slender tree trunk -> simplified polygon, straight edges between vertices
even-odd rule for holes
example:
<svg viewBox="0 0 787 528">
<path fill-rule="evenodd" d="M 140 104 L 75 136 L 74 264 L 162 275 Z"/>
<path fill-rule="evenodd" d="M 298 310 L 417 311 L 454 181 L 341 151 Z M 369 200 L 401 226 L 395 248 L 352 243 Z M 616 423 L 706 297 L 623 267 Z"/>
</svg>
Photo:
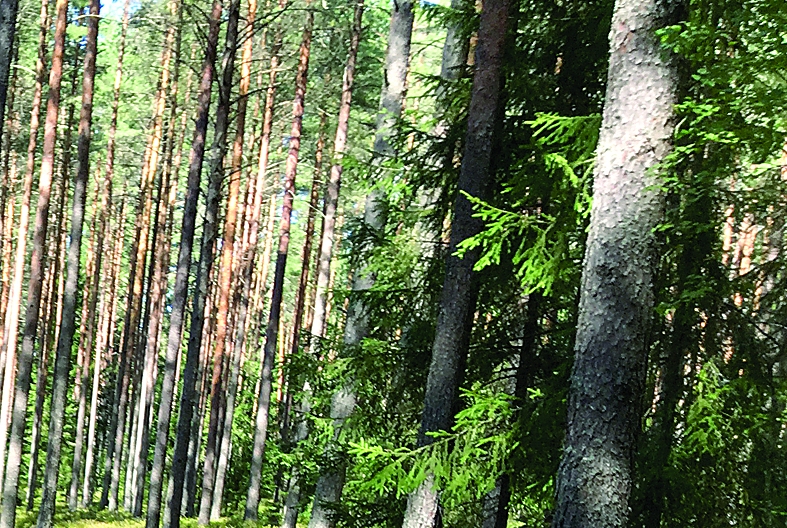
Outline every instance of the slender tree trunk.
<svg viewBox="0 0 787 528">
<path fill-rule="evenodd" d="M 684 3 L 680 0 L 619 0 L 616 4 L 610 36 L 611 54 L 606 98 L 594 176 L 594 198 L 583 273 L 575 352 L 568 406 L 567 433 L 557 481 L 557 497 L 553 527 L 606 528 L 627 526 L 633 453 L 639 428 L 647 349 L 647 337 L 653 303 L 652 280 L 656 246 L 653 232 L 662 215 L 663 199 L 652 170 L 670 151 L 678 78 L 676 63 L 662 48 L 656 30 L 678 22 Z"/>
<path fill-rule="evenodd" d="M 89 173 L 89 158 L 92 133 L 91 128 L 99 17 L 99 0 L 91 0 L 85 53 L 78 144 L 78 166 L 75 182 L 71 226 L 70 242 L 67 260 L 67 275 L 64 292 L 63 309 L 63 317 L 54 365 L 53 386 L 47 449 L 47 461 L 37 524 L 38 528 L 50 528 L 53 522 L 65 413 L 65 408 L 70 370 L 72 342 L 74 337 L 81 248 L 81 239 L 85 213 L 85 206 Z"/>
<path fill-rule="evenodd" d="M 249 0 L 247 22 L 248 34 L 243 46 L 235 138 L 233 148 L 229 187 L 219 279 L 219 290 L 216 345 L 215 357 L 224 356 L 225 343 L 232 334 L 227 319 L 229 308 L 234 260 L 240 260 L 235 258 L 237 213 L 243 158 L 243 148 L 251 73 L 252 47 L 252 36 L 257 7 L 256 0 Z M 230 454 L 231 435 L 240 364 L 241 347 L 235 345 L 231 353 L 229 378 L 226 390 L 226 399 L 223 403 L 225 409 L 223 423 L 218 423 L 215 442 L 218 446 L 218 460 L 216 466 L 214 487 L 211 499 L 210 520 L 217 520 L 220 516 L 225 477 Z M 207 498 L 203 487 L 203 502 Z M 235 321 L 239 327 L 244 325 Z M 218 399 L 214 393 L 214 402 Z M 208 447 L 209 453 L 211 448 L 209 443 Z"/>
<path fill-rule="evenodd" d="M 193 246 L 201 177 L 208 123 L 210 103 L 222 9 L 221 0 L 215 0 L 212 7 L 197 102 L 197 118 L 192 144 L 184 214 L 182 227 L 167 346 L 167 369 L 175 368 L 173 359 L 179 353 L 188 292 L 188 280 Z M 194 339 L 200 340 L 202 321 L 192 314 L 192 321 L 198 321 L 199 330 L 192 324 L 183 376 L 183 383 L 177 429 L 177 437 L 170 478 L 175 483 L 168 507 L 169 518 L 164 519 L 165 526 L 179 528 L 183 487 L 196 391 L 197 370 L 199 359 L 199 348 L 191 346 Z M 160 505 L 150 503 L 154 496 L 152 492 L 146 524 L 147 528 L 159 527 Z M 200 287 L 203 294 L 207 284 L 207 275 L 199 268 L 197 275 L 197 289 L 194 301 L 196 305 L 200 295 Z M 160 501 L 160 489 L 156 498 Z M 160 440 L 157 436 L 157 451 Z"/>
<path fill-rule="evenodd" d="M 229 294 L 231 279 L 233 250 L 240 186 L 239 173 L 230 172 L 230 178 L 224 238 L 218 277 L 215 347 L 213 354 L 213 368 L 211 386 L 211 401 L 207 443 L 203 469 L 202 492 L 198 521 L 199 525 L 206 526 L 210 520 L 216 474 L 216 465 L 219 448 L 220 432 L 224 411 L 225 397 L 223 382 L 224 373 L 226 328 L 228 324 L 229 304 Z M 213 150 L 214 157 L 210 185 L 215 188 L 215 202 L 218 206 L 218 197 L 223 176 L 223 163 L 227 147 L 227 134 L 229 123 L 230 94 L 233 82 L 239 18 L 240 0 L 232 0 L 229 7 L 229 15 L 224 56 L 222 60 L 223 76 L 221 85 L 215 139 Z M 245 95 L 241 93 L 241 100 L 245 102 Z M 246 92 L 248 92 L 248 82 L 246 82 Z M 210 240 L 211 247 L 215 241 Z"/>
<path fill-rule="evenodd" d="M 117 128 L 122 81 L 126 39 L 129 22 L 129 12 L 130 0 L 125 0 L 123 10 L 122 25 L 118 53 L 118 59 L 113 88 L 113 98 L 107 144 L 105 180 L 101 206 L 103 216 L 102 223 L 104 232 L 109 230 L 108 211 L 110 206 L 112 194 L 112 183 L 114 176 L 114 166 Z M 86 457 L 85 473 L 82 497 L 82 506 L 87 508 L 92 500 L 90 492 L 90 482 L 92 474 L 93 458 L 93 444 L 95 436 L 95 428 L 97 404 L 97 384 L 100 379 L 100 367 L 104 341 L 100 340 L 97 344 L 96 351 L 96 361 L 94 367 L 94 378 L 88 439 L 88 451 Z M 101 257 L 99 252 L 99 264 L 96 268 L 97 272 L 95 280 L 99 278 Z M 125 212 L 125 207 L 122 207 L 121 214 Z M 121 224 L 124 217 L 120 216 Z M 99 248 L 104 247 L 100 243 Z M 114 297 L 114 293 L 110 295 Z"/>
<path fill-rule="evenodd" d="M 43 416 L 50 357 L 52 349 L 56 346 L 62 314 L 62 301 L 64 290 L 64 282 L 60 274 L 65 264 L 66 240 L 66 221 L 65 208 L 68 197 L 68 178 L 60 178 L 58 203 L 55 216 L 56 228 L 54 239 L 49 247 L 55 256 L 50 266 L 50 311 L 45 330 L 42 334 L 42 345 L 38 363 L 35 391 L 36 398 L 31 437 L 31 447 L 26 496 L 27 511 L 32 511 L 38 477 L 40 442 L 43 424 Z M 71 124 L 69 119 L 67 125 L 63 161 L 64 170 L 70 164 Z M 73 118 L 73 105 L 68 111 Z M 72 95 L 76 91 L 72 88 Z"/>
<path fill-rule="evenodd" d="M 363 0 L 358 0 L 355 9 L 353 27 L 348 57 L 344 73 L 341 101 L 334 144 L 334 158 L 325 194 L 324 205 L 323 229 L 319 251 L 319 263 L 316 273 L 317 283 L 314 306 L 314 316 L 311 328 L 312 339 L 321 339 L 324 335 L 326 320 L 327 294 L 334 240 L 336 218 L 343 167 L 341 163 L 346 146 L 347 139 L 356 61 L 361 31 L 364 6 Z"/>
<path fill-rule="evenodd" d="M 414 16 L 412 1 L 395 2 L 391 16 L 385 65 L 385 79 L 382 89 L 374 145 L 374 151 L 377 158 L 393 155 L 388 139 L 402 111 L 405 93 Z M 339 463 L 322 467 L 317 485 L 309 528 L 330 528 L 334 526 L 327 503 L 335 503 L 340 500 L 344 484 L 346 461 L 335 444 L 328 449 L 339 458 Z M 355 272 L 352 283 L 352 295 L 345 326 L 344 345 L 349 349 L 359 346 L 368 333 L 369 319 L 363 293 L 372 288 L 375 278 L 365 270 L 361 269 Z M 355 406 L 355 399 L 352 386 L 348 385 L 340 390 L 332 399 L 330 415 L 333 419 L 337 436 L 344 421 L 352 412 Z M 373 190 L 367 197 L 365 204 L 364 222 L 372 231 L 381 231 L 385 223 L 380 190 Z"/>
<path fill-rule="evenodd" d="M 477 234 L 483 227 L 482 222 L 473 216 L 473 206 L 465 194 L 481 199 L 485 198 L 492 179 L 492 152 L 494 131 L 500 112 L 501 86 L 503 82 L 502 63 L 510 4 L 509 0 L 492 0 L 484 3 L 481 15 L 476 61 L 464 151 L 458 184 L 460 193 L 456 197 L 446 269 L 424 401 L 424 407 L 417 445 L 424 446 L 435 440 L 428 433 L 449 430 L 452 424 L 457 400 L 457 393 L 463 374 L 478 290 L 473 270 L 479 252 L 467 252 L 462 259 L 456 256 L 456 249 L 461 242 Z M 439 491 L 435 486 L 434 476 L 430 474 L 422 484 L 409 496 L 403 524 L 405 528 L 432 528 L 438 521 Z"/>
<path fill-rule="evenodd" d="M 268 427 L 273 363 L 276 351 L 284 283 L 284 274 L 289 246 L 290 224 L 294 194 L 302 127 L 302 123 L 314 16 L 313 11 L 309 8 L 301 42 L 295 96 L 293 103 L 293 116 L 288 154 L 285 171 L 284 194 L 279 232 L 279 241 L 270 312 L 268 322 L 258 405 L 253 443 L 250 480 L 245 509 L 244 520 L 256 520 L 258 514 L 263 456 Z"/>
<path fill-rule="evenodd" d="M 310 195 L 307 223 L 305 230 L 305 240 L 301 257 L 301 272 L 295 298 L 295 306 L 293 322 L 291 354 L 296 354 L 300 346 L 300 336 L 306 302 L 306 291 L 308 287 L 317 209 L 319 204 L 319 193 L 322 181 L 322 163 L 325 138 L 324 130 L 328 116 L 325 112 L 321 112 L 320 119 L 320 125 L 315 157 L 315 164 Z"/>
<path fill-rule="evenodd" d="M 54 158 L 61 85 L 67 16 L 68 0 L 58 0 L 56 7 L 57 14 L 52 62 L 50 74 L 41 171 L 39 177 L 39 195 L 36 213 L 35 228 L 28 286 L 28 300 L 23 333 L 23 340 L 18 365 L 9 450 L 5 467 L 6 475 L 3 485 L 2 515 L 0 517 L 0 528 L 12 528 L 15 524 L 18 485 L 32 367 L 34 356 L 34 345 L 40 309 L 44 268 L 43 263 L 43 254 L 46 248 L 49 202 L 54 164 Z"/>
<path fill-rule="evenodd" d="M 10 286 L 6 308 L 3 312 L 5 316 L 2 345 L 0 351 L 0 368 L 3 372 L 3 391 L 0 406 L 0 461 L 5 459 L 8 429 L 8 417 L 11 410 L 14 387 L 14 372 L 6 366 L 16 362 L 17 339 L 22 298 L 22 285 L 24 273 L 30 206 L 33 183 L 38 132 L 40 125 L 40 111 L 45 73 L 45 62 L 47 46 L 47 37 L 49 22 L 48 11 L 48 0 L 42 0 L 40 20 L 38 56 L 36 66 L 36 78 L 30 120 L 30 131 L 27 152 L 27 157 L 17 234 L 17 243 L 13 275 L 13 281 Z M 0 13 L 0 17 L 14 15 L 14 20 L 8 22 L 15 25 L 16 7 L 9 4 L 0 10 L 9 10 L 4 13 Z M 5 465 L 0 464 L 0 483 L 2 483 Z M 4 90 L 2 76 L 0 71 L 0 91 Z M 2 103 L 3 109 L 5 104 L 5 93 L 1 93 Z M 11 32 L 9 43 L 13 41 L 13 28 L 9 28 Z M 13 223 L 12 215 L 8 223 Z"/>
</svg>

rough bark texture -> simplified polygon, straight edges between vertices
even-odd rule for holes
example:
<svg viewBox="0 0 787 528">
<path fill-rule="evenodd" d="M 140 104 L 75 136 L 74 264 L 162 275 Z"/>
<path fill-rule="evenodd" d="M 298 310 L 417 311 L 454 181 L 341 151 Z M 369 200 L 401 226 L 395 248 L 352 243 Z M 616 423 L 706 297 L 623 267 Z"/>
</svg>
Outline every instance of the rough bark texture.
<svg viewBox="0 0 787 528">
<path fill-rule="evenodd" d="M 295 190 L 295 184 L 300 146 L 304 106 L 314 13 L 310 8 L 307 14 L 300 50 L 295 95 L 293 102 L 293 117 L 285 172 L 284 195 L 280 222 L 279 241 L 275 270 L 271 304 L 265 342 L 262 376 L 258 398 L 259 402 L 256 417 L 249 485 L 244 516 L 244 520 L 256 520 L 258 515 L 263 457 L 268 428 L 273 363 L 276 355 L 284 281 L 284 274 L 289 247 L 291 215 Z"/>
<path fill-rule="evenodd" d="M 65 415 L 65 407 L 70 373 L 71 353 L 75 330 L 76 312 L 81 251 L 81 242 L 85 212 L 87 188 L 90 167 L 89 162 L 94 84 L 99 23 L 99 0 L 91 0 L 85 52 L 79 131 L 77 150 L 78 167 L 74 187 L 70 242 L 67 259 L 67 274 L 63 302 L 63 316 L 55 359 L 46 464 L 37 524 L 38 528 L 51 528 L 53 521 Z"/>
<path fill-rule="evenodd" d="M 216 0 L 212 8 L 197 102 L 197 116 L 191 152 L 187 189 L 171 313 L 166 356 L 168 369 L 174 369 L 175 359 L 179 353 L 188 292 L 188 281 L 200 190 L 200 183 L 208 124 L 210 103 L 222 9 L 222 1 Z M 173 493 L 167 509 L 169 516 L 163 520 L 166 527 L 179 528 L 186 465 L 196 393 L 197 370 L 199 361 L 199 347 L 189 347 L 183 374 L 183 384 L 177 428 L 177 437 L 170 478 L 174 482 Z M 157 527 L 161 508 L 153 508 L 149 505 L 146 527 L 150 528 Z M 192 325 L 191 333 L 196 334 L 196 328 Z M 157 438 L 157 450 L 161 441 Z"/>
<path fill-rule="evenodd" d="M 418 439 L 419 447 L 431 443 L 434 439 L 427 433 L 449 430 L 453 422 L 458 389 L 463 373 L 477 295 L 473 267 L 478 257 L 478 252 L 467 252 L 462 259 L 455 256 L 458 244 L 480 232 L 483 226 L 481 220 L 473 217 L 473 206 L 464 193 L 484 200 L 492 179 L 492 152 L 494 131 L 500 108 L 503 53 L 510 4 L 508 0 L 485 1 L 481 15 L 476 61 L 463 157 L 458 185 L 459 191 L 454 206 L 450 243 L 429 372 L 427 380 L 421 426 Z M 434 482 L 428 479 L 409 498 L 403 524 L 405 528 L 431 528 L 437 521 L 439 494 Z"/>
<path fill-rule="evenodd" d="M 3 485 L 3 499 L 0 525 L 4 528 L 11 528 L 15 525 L 17 496 L 26 418 L 26 411 L 29 393 L 35 341 L 41 301 L 44 269 L 43 258 L 46 247 L 48 216 L 53 171 L 64 52 L 67 17 L 68 0 L 58 0 L 56 7 L 56 22 L 53 54 L 50 75 L 41 170 L 39 177 L 39 193 L 35 221 L 35 228 L 28 286 L 28 300 L 23 331 L 23 341 L 18 360 L 16 385 L 9 446 L 6 464 L 6 476 Z"/>
<path fill-rule="evenodd" d="M 655 35 L 655 30 L 675 22 L 684 2 L 676 0 L 617 0 L 610 33 L 611 54 L 605 106 L 594 175 L 594 198 L 582 279 L 580 307 L 568 409 L 567 435 L 557 481 L 557 501 L 553 526 L 557 528 L 613 528 L 627 525 L 633 451 L 640 424 L 641 399 L 644 384 L 647 338 L 653 302 L 652 284 L 655 243 L 653 231 L 662 216 L 663 200 L 652 170 L 670 151 L 678 78 L 677 69 Z"/>
</svg>

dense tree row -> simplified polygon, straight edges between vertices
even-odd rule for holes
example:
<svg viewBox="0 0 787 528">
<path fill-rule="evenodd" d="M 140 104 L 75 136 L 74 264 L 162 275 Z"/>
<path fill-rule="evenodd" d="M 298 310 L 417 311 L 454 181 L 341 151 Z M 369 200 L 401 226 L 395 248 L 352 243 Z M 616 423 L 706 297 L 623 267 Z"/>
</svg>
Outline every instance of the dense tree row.
<svg viewBox="0 0 787 528">
<path fill-rule="evenodd" d="M 787 516 L 785 427 L 787 357 L 785 259 L 787 8 L 777 0 L 490 0 L 442 4 L 361 0 L 143 0 L 3 0 L 0 4 L 0 315 L 0 468 L 2 528 L 35 520 L 40 528 L 53 526 L 67 509 L 89 519 L 104 510 L 145 520 L 147 528 L 175 527 L 191 516 L 202 526 L 223 517 L 286 528 L 484 526 L 622 527 L 627 526 L 781 526 Z"/>
</svg>

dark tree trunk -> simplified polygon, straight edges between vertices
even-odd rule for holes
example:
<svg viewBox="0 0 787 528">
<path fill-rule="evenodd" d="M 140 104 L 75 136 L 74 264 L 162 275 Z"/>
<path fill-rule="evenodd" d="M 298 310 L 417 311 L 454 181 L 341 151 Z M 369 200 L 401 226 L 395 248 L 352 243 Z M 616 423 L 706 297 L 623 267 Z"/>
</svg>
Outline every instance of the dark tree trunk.
<svg viewBox="0 0 787 528">
<path fill-rule="evenodd" d="M 225 400 L 225 388 L 223 383 L 225 358 L 225 341 L 228 322 L 234 237 L 237 218 L 240 181 L 237 176 L 230 180 L 224 238 L 220 266 L 218 270 L 218 288 L 217 293 L 218 303 L 216 310 L 217 319 L 211 388 L 211 401 L 207 443 L 203 469 L 202 492 L 198 521 L 201 526 L 209 524 L 215 482 L 218 451 Z M 223 164 L 227 148 L 227 135 L 229 124 L 229 114 L 230 100 L 234 77 L 240 7 L 240 0 L 232 0 L 230 4 L 224 55 L 222 59 L 223 77 L 220 85 L 219 104 L 217 111 L 216 126 L 210 186 L 215 189 L 212 194 L 210 188 L 207 194 L 216 196 L 214 203 L 218 206 L 220 189 L 224 178 Z M 213 247 L 215 237 L 209 242 Z"/>
<path fill-rule="evenodd" d="M 70 241 L 67 259 L 67 274 L 63 302 L 63 316 L 55 359 L 47 450 L 47 461 L 44 474 L 44 480 L 37 524 L 38 528 L 50 528 L 53 522 L 65 413 L 65 406 L 70 374 L 71 352 L 74 339 L 82 236 L 90 165 L 89 166 L 94 85 L 99 22 L 99 0 L 91 0 L 90 5 L 84 63 L 84 69 L 77 155 L 78 165 L 74 188 Z"/>
<path fill-rule="evenodd" d="M 5 0 L 0 5 L 0 138 L 3 132 L 1 127 L 4 122 L 4 114 L 9 85 L 10 71 L 13 55 L 18 5 L 18 0 Z"/>
<path fill-rule="evenodd" d="M 553 524 L 554 528 L 609 528 L 627 526 L 632 478 L 632 461 L 640 420 L 647 351 L 647 341 L 653 306 L 652 285 L 656 243 L 653 231 L 662 217 L 663 199 L 652 170 L 670 152 L 678 79 L 676 63 L 662 48 L 656 30 L 677 22 L 683 6 L 683 0 L 619 0 L 616 4 L 610 36 L 611 54 L 606 98 L 594 176 L 594 197 L 583 272 L 574 364 L 569 394 L 567 435 L 557 481 L 557 500 Z"/>
<path fill-rule="evenodd" d="M 174 369 L 176 357 L 180 350 L 184 317 L 188 293 L 188 282 L 194 238 L 202 170 L 209 117 L 209 110 L 222 10 L 221 0 L 216 0 L 213 5 L 210 19 L 197 102 L 197 117 L 193 139 L 176 275 L 171 312 L 166 356 L 168 369 Z M 199 347 L 191 347 L 192 338 L 201 339 L 202 320 L 198 320 L 199 329 L 192 324 L 183 378 L 183 383 L 177 427 L 177 436 L 170 477 L 174 483 L 173 493 L 168 507 L 169 517 L 163 520 L 166 527 L 179 528 L 186 464 L 196 392 L 197 370 L 199 359 Z M 149 507 L 146 524 L 148 528 L 158 527 L 159 509 Z M 207 273 L 201 278 L 198 270 L 198 288 L 207 288 Z M 199 293 L 199 289 L 195 294 L 195 303 Z"/>
<path fill-rule="evenodd" d="M 468 115 L 468 123 L 458 186 L 460 193 L 455 200 L 449 250 L 429 373 L 427 381 L 421 426 L 418 438 L 418 446 L 429 445 L 434 440 L 428 433 L 449 430 L 453 422 L 458 389 L 462 378 L 478 291 L 473 269 L 478 257 L 478 251 L 467 252 L 462 259 L 454 255 L 459 244 L 480 232 L 483 227 L 481 220 L 473 217 L 473 206 L 464 193 L 481 199 L 485 198 L 492 179 L 492 151 L 494 131 L 500 113 L 503 57 L 510 5 L 508 0 L 485 1 L 482 10 L 476 52 L 476 66 Z M 405 528 L 431 528 L 437 521 L 439 502 L 433 475 L 428 475 L 426 480 L 410 495 L 403 524 Z"/>
<path fill-rule="evenodd" d="M 284 281 L 284 274 L 289 246 L 291 218 L 300 145 L 309 59 L 314 15 L 313 11 L 309 8 L 300 49 L 298 70 L 296 81 L 295 97 L 293 103 L 293 118 L 285 173 L 284 194 L 280 224 L 278 250 L 275 270 L 271 304 L 265 342 L 262 376 L 258 398 L 259 402 L 256 417 L 250 477 L 244 516 L 244 520 L 256 520 L 258 514 L 263 456 L 268 429 L 273 363 L 276 355 Z"/>
<path fill-rule="evenodd" d="M 2 515 L 0 517 L 0 525 L 4 528 L 14 528 L 16 517 L 17 495 L 25 428 L 27 404 L 29 395 L 35 341 L 41 303 L 44 266 L 50 197 L 53 172 L 58 117 L 67 21 L 68 0 L 58 0 L 56 7 L 56 22 L 53 54 L 49 80 L 49 86 L 41 170 L 39 177 L 39 194 L 35 222 L 35 228 L 28 286 L 28 300 L 23 331 L 23 340 L 17 365 L 16 392 L 14 400 L 9 449 L 6 464 L 6 476 L 3 485 Z"/>
</svg>

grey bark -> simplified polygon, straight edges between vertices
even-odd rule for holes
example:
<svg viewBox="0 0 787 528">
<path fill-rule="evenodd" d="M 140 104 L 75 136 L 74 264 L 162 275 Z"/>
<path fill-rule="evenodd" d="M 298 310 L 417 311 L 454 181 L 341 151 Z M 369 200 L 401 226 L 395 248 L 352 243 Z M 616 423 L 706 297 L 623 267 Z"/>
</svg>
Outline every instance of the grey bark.
<svg viewBox="0 0 787 528">
<path fill-rule="evenodd" d="M 617 0 L 610 33 L 611 53 L 606 97 L 594 175 L 594 197 L 582 279 L 574 363 L 569 394 L 567 433 L 557 481 L 557 500 L 553 527 L 607 528 L 627 526 L 632 478 L 632 461 L 640 418 L 647 352 L 647 338 L 653 305 L 652 281 L 656 246 L 653 231 L 662 217 L 663 198 L 654 169 L 670 151 L 678 78 L 675 60 L 662 48 L 654 31 L 676 22 L 684 3 L 678 0 Z"/>
<path fill-rule="evenodd" d="M 215 210 L 208 211 L 210 216 L 218 218 L 219 195 L 224 176 L 223 165 L 227 149 L 227 137 L 229 122 L 230 99 L 234 76 L 240 8 L 240 0 L 232 0 L 230 4 L 224 54 L 222 58 L 222 73 L 217 110 L 209 189 L 209 195 L 215 195 L 215 200 L 209 203 L 209 207 L 214 206 Z M 211 396 L 211 409 L 207 444 L 203 470 L 202 491 L 198 520 L 199 526 L 206 526 L 210 520 L 210 514 L 216 469 L 216 460 L 220 446 L 218 445 L 220 424 L 224 411 L 224 390 L 222 383 L 224 358 L 222 353 L 219 357 L 214 356 L 214 365 Z M 212 238 L 209 242 L 211 249 L 215 243 L 217 223 L 215 220 L 212 232 Z M 198 315 L 203 316 L 202 310 Z"/>
<path fill-rule="evenodd" d="M 478 292 L 473 267 L 478 257 L 478 252 L 467 252 L 462 259 L 455 255 L 458 244 L 480 232 L 483 226 L 479 218 L 473 218 L 473 206 L 464 193 L 481 199 L 485 198 L 492 179 L 492 152 L 494 131 L 500 110 L 501 88 L 503 81 L 502 65 L 510 4 L 509 0 L 485 1 L 481 14 L 471 99 L 468 111 L 468 122 L 458 186 L 460 193 L 455 199 L 449 250 L 426 389 L 418 446 L 429 445 L 434 439 L 427 433 L 449 430 L 453 422 L 458 389 L 463 374 L 474 310 Z M 439 493 L 432 478 L 428 478 L 409 498 L 403 524 L 405 528 L 431 528 L 437 521 Z"/>
<path fill-rule="evenodd" d="M 393 2 L 386 54 L 383 86 L 381 90 L 380 109 L 377 117 L 374 151 L 377 160 L 394 154 L 389 140 L 397 121 L 401 115 L 405 95 L 414 17 L 412 1 Z M 344 422 L 352 413 L 355 407 L 355 397 L 351 381 L 332 398 L 330 415 L 334 422 L 335 438 L 328 450 L 329 463 L 322 465 L 315 492 L 309 528 L 333 528 L 331 505 L 340 501 L 345 479 L 347 461 L 339 444 L 339 436 Z M 368 334 L 369 328 L 368 309 L 363 294 L 374 286 L 374 278 L 367 270 L 359 269 L 354 274 L 352 282 L 352 294 L 345 325 L 344 342 L 345 348 L 357 347 Z M 371 231 L 379 232 L 385 227 L 385 217 L 383 204 L 384 198 L 380 190 L 374 188 L 366 198 L 363 221 Z"/>
<path fill-rule="evenodd" d="M 90 166 L 89 162 L 94 85 L 99 24 L 99 0 L 91 0 L 87 29 L 79 131 L 77 149 L 78 167 L 75 179 L 72 212 L 70 242 L 67 258 L 67 274 L 63 302 L 63 316 L 55 359 L 46 464 L 37 524 L 38 528 L 50 528 L 53 522 L 65 413 L 65 406 L 69 381 L 72 347 L 74 338 L 81 250 L 81 242 L 85 213 L 87 188 Z"/>
<path fill-rule="evenodd" d="M 290 227 L 300 146 L 311 42 L 314 19 L 314 12 L 309 8 L 303 31 L 293 107 L 293 118 L 290 136 L 290 144 L 285 172 L 284 195 L 279 230 L 279 241 L 270 309 L 267 327 L 257 411 L 255 426 L 249 484 L 244 515 L 244 520 L 256 520 L 258 513 L 263 459 L 268 430 L 270 401 L 272 386 L 272 371 L 276 353 L 284 283 L 284 275 L 289 248 L 290 236 Z"/>
<path fill-rule="evenodd" d="M 6 463 L 6 476 L 3 485 L 3 500 L 0 527 L 12 528 L 15 524 L 18 485 L 24 437 L 27 405 L 31 380 L 32 365 L 34 357 L 34 344 L 39 316 L 42 291 L 44 265 L 43 261 L 46 244 L 48 217 L 53 170 L 63 64 L 68 0 L 59 0 L 56 5 L 57 13 L 53 54 L 50 75 L 41 170 L 39 177 L 39 195 L 36 212 L 35 228 L 28 286 L 28 301 L 23 330 L 23 341 L 18 360 L 16 386 L 11 427 L 10 441 Z"/>
<path fill-rule="evenodd" d="M 188 280 L 200 189 L 200 184 L 209 116 L 209 111 L 222 9 L 222 0 L 215 0 L 212 9 L 197 101 L 197 118 L 192 143 L 185 209 L 184 213 L 167 348 L 167 358 L 174 357 L 179 353 L 188 289 Z M 175 486 L 167 509 L 169 516 L 163 520 L 166 527 L 179 528 L 184 480 L 196 391 L 196 379 L 203 320 L 193 315 L 183 376 L 183 382 L 177 428 L 177 436 L 170 477 Z M 202 260 L 202 253 L 196 279 L 198 288 L 194 296 L 195 312 L 202 313 L 197 304 L 201 297 L 204 308 L 204 295 L 207 290 L 207 263 Z M 158 527 L 157 511 L 149 511 L 146 523 L 147 528 Z M 166 368 L 175 368 L 171 361 Z M 206 223 L 204 230 L 209 230 L 210 225 Z"/>
</svg>

